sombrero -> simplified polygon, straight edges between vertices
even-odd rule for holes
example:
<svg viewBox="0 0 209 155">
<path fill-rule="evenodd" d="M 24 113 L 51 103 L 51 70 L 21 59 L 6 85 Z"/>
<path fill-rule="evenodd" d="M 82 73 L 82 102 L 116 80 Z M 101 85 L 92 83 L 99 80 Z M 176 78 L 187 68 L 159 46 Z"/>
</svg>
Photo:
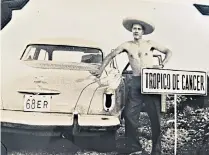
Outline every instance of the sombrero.
<svg viewBox="0 0 209 155">
<path fill-rule="evenodd" d="M 133 24 L 140 24 L 144 29 L 144 35 L 145 35 L 149 34 L 153 32 L 155 28 L 153 24 L 152 23 L 147 21 L 148 20 L 140 20 L 136 18 L 130 17 L 128 17 L 123 20 L 123 25 L 128 31 L 132 31 L 132 28 Z"/>
</svg>

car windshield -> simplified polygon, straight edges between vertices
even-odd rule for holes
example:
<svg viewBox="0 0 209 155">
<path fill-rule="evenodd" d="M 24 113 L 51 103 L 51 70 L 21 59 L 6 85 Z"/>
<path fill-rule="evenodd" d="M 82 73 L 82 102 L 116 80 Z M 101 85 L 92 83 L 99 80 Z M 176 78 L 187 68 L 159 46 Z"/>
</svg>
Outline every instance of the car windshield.
<svg viewBox="0 0 209 155">
<path fill-rule="evenodd" d="M 33 60 L 46 61 L 63 62 L 67 62 L 86 63 L 97 64 L 102 62 L 102 52 L 100 49 L 94 48 L 81 47 L 73 46 L 53 45 L 28 45 L 21 59 L 22 60 L 26 60 L 28 61 Z"/>
</svg>

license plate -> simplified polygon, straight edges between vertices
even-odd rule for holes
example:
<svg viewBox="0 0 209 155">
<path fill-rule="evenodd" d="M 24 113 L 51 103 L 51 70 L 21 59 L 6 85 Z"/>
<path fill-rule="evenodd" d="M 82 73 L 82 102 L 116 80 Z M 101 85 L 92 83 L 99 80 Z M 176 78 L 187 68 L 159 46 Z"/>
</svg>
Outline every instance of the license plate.
<svg viewBox="0 0 209 155">
<path fill-rule="evenodd" d="M 25 95 L 24 104 L 24 111 L 34 111 L 45 112 L 49 112 L 50 110 L 50 104 L 51 96 L 47 95 Z"/>
</svg>

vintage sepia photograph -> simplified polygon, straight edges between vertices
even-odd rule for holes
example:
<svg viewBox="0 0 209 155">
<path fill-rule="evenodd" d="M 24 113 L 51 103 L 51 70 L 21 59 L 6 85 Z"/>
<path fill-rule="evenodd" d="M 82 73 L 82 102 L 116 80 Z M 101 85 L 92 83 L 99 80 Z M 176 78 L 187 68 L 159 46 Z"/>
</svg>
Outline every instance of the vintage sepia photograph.
<svg viewBox="0 0 209 155">
<path fill-rule="evenodd" d="M 92 0 L 1 0 L 1 93 L 0 109 L 1 115 L 1 155 L 209 155 L 209 80 L 208 76 L 209 66 L 208 60 L 209 26 L 209 0 Z"/>
</svg>

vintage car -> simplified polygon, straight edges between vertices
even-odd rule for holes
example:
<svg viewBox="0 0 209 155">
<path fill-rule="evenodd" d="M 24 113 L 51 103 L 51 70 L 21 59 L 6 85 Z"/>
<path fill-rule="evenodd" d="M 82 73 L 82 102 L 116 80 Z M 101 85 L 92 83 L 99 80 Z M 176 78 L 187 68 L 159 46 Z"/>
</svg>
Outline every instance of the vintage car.
<svg viewBox="0 0 209 155">
<path fill-rule="evenodd" d="M 28 43 L 20 58 L 18 68 L 19 74 L 14 75 L 10 72 L 12 78 L 6 79 L 2 78 L 1 107 L 1 119 L 2 133 L 19 133 L 30 134 L 36 132 L 36 135 L 44 135 L 43 132 L 50 136 L 55 135 L 62 137 L 70 137 L 67 135 L 81 135 L 85 133 L 89 135 L 93 132 L 92 136 L 96 133 L 102 133 L 106 132 L 114 134 L 116 130 L 120 127 L 121 121 L 121 114 L 123 106 L 125 102 L 125 86 L 124 82 L 116 67 L 115 69 L 112 62 L 99 80 L 90 72 L 97 70 L 104 58 L 104 54 L 100 46 L 93 42 L 80 39 L 64 38 L 54 39 L 43 39 Z"/>
<path fill-rule="evenodd" d="M 118 68 L 116 58 L 111 62 L 99 79 L 92 75 L 92 71 L 96 71 L 103 61 L 104 55 L 103 51 L 98 44 L 86 40 L 71 38 L 52 38 L 48 39 L 43 39 L 28 43 L 19 60 L 19 74 L 11 74 L 9 79 L 2 78 L 1 107 L 1 121 L 2 133 L 14 133 L 46 136 L 56 136 L 71 139 L 75 144 L 77 139 L 87 136 L 92 136 L 99 135 L 100 141 L 97 141 L 96 144 L 102 143 L 101 140 L 105 140 L 107 146 L 107 138 L 114 140 L 116 131 L 121 125 L 123 108 L 127 98 L 128 86 L 128 80 L 131 76 L 131 71 L 127 70 L 129 63 L 122 70 Z M 92 139 L 91 142 L 85 144 L 92 144 Z M 80 141 L 85 142 L 85 140 Z M 104 147 L 104 145 L 99 146 Z"/>
</svg>

